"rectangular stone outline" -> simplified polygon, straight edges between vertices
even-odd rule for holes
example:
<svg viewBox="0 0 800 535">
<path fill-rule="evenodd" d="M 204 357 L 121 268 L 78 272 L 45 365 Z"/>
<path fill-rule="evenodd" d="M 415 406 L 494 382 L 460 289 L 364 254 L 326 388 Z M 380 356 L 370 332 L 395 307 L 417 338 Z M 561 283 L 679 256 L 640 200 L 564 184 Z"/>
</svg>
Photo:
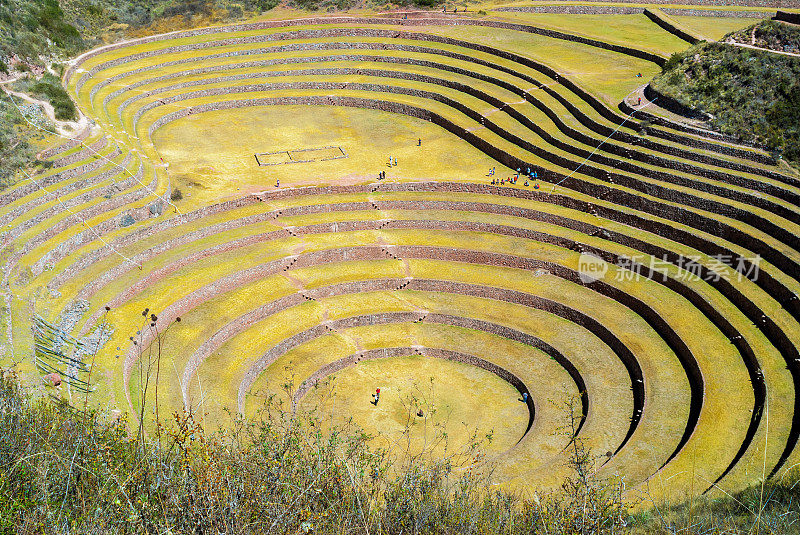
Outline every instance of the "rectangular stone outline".
<svg viewBox="0 0 800 535">
<path fill-rule="evenodd" d="M 297 163 L 307 163 L 321 161 L 328 161 L 347 158 L 349 157 L 348 153 L 340 146 L 323 146 L 323 147 L 296 149 L 292 150 L 284 150 L 266 153 L 258 153 L 254 155 L 257 163 L 259 167 L 290 164 Z M 322 150 L 326 149 L 338 149 L 341 153 L 341 155 L 326 158 L 314 159 L 296 160 L 292 158 L 292 153 L 298 153 Z M 258 156 L 267 156 L 281 154 L 286 153 L 290 161 L 270 163 L 262 163 Z"/>
</svg>

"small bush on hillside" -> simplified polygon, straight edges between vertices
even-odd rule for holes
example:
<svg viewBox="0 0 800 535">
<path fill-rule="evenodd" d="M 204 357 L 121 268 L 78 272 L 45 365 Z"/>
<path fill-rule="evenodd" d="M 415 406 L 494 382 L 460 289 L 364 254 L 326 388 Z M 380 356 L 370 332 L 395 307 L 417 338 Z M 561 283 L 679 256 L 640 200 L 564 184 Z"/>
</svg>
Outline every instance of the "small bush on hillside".
<svg viewBox="0 0 800 535">
<path fill-rule="evenodd" d="M 779 97 L 773 105 L 767 110 L 766 119 L 770 128 L 767 135 L 771 145 L 778 147 L 784 147 L 784 155 L 789 161 L 800 162 L 800 135 L 798 131 L 800 123 L 800 82 L 790 86 L 784 85 L 777 89 Z"/>
<path fill-rule="evenodd" d="M 204 0 L 183 0 L 181 1 L 175 1 L 168 3 L 162 7 L 160 15 L 164 17 L 184 16 L 186 19 L 196 15 L 211 15 L 212 4 Z"/>
<path fill-rule="evenodd" d="M 227 9 L 227 13 L 228 17 L 236 19 L 242 18 L 244 14 L 244 10 L 242 6 L 238 4 L 231 4 Z"/>
<path fill-rule="evenodd" d="M 136 221 L 131 214 L 124 214 L 120 220 L 120 227 L 127 227 L 132 225 L 136 223 Z"/>
<path fill-rule="evenodd" d="M 61 84 L 60 79 L 50 73 L 46 73 L 38 80 L 28 78 L 18 82 L 15 85 L 15 89 L 29 94 L 35 97 L 49 102 L 53 106 L 56 118 L 60 120 L 73 120 L 77 118 L 77 110 L 73 102 L 66 91 Z"/>
<path fill-rule="evenodd" d="M 267 11 L 272 9 L 276 7 L 280 2 L 279 0 L 258 0 L 255 4 L 255 8 L 261 11 Z"/>
<path fill-rule="evenodd" d="M 662 68 L 662 72 L 670 71 L 676 68 L 683 60 L 685 54 L 681 52 L 674 52 L 667 61 Z"/>
<path fill-rule="evenodd" d="M 12 185 L 21 169 L 32 167 L 36 163 L 35 152 L 30 143 L 31 135 L 31 129 L 24 120 L 15 106 L 4 99 L 0 101 L 0 163 L 0 190 Z"/>
<path fill-rule="evenodd" d="M 40 63 L 40 57 L 55 54 L 69 55 L 81 50 L 84 45 L 81 36 L 73 26 L 67 23 L 57 0 L 3 0 L 0 4 L 0 52 L 7 57 L 17 54 L 25 60 Z"/>
<path fill-rule="evenodd" d="M 43 28 L 47 35 L 56 45 L 69 51 L 78 51 L 82 45 L 82 40 L 78 31 L 64 20 L 64 14 L 59 5 L 58 0 L 39 0 L 39 9 L 34 14 L 39 27 Z M 34 30 L 38 28 L 30 28 Z"/>
<path fill-rule="evenodd" d="M 177 188 L 174 188 L 171 193 L 170 197 L 172 201 L 178 201 L 183 199 L 183 195 L 181 190 Z"/>
<path fill-rule="evenodd" d="M 757 24 L 727 35 L 724 40 L 729 40 L 747 44 L 752 44 L 759 47 L 773 50 L 798 53 L 796 52 L 800 52 L 800 27 L 785 23 L 773 20 L 766 20 Z"/>
</svg>

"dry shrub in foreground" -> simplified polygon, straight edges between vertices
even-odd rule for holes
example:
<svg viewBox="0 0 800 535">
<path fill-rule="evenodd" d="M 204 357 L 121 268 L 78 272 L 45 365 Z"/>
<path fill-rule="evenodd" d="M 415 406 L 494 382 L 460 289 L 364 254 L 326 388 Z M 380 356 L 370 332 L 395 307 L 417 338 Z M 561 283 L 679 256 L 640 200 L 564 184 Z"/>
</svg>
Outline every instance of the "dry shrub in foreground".
<svg viewBox="0 0 800 535">
<path fill-rule="evenodd" d="M 98 412 L 83 413 L 53 401 L 28 396 L 8 372 L 0 382 L 0 531 L 4 533 L 146 533 L 159 534 L 274 533 L 397 534 L 504 533 L 591 534 L 622 533 L 630 530 L 627 506 L 621 499 L 622 484 L 597 479 L 592 456 L 579 440 L 571 443 L 570 460 L 574 475 L 563 486 L 562 492 L 529 499 L 491 490 L 487 470 L 468 470 L 447 459 L 435 461 L 421 456 L 406 456 L 398 466 L 388 452 L 370 449 L 366 434 L 339 429 L 323 432 L 321 422 L 312 416 L 291 417 L 287 411 L 268 410 L 257 424 L 235 419 L 227 431 L 207 434 L 190 414 L 177 414 L 161 427 L 160 439 L 130 436 L 125 422 L 107 423 Z M 651 522 L 651 532 L 664 532 L 659 523 Z M 640 515 L 639 526 L 647 526 Z"/>
</svg>

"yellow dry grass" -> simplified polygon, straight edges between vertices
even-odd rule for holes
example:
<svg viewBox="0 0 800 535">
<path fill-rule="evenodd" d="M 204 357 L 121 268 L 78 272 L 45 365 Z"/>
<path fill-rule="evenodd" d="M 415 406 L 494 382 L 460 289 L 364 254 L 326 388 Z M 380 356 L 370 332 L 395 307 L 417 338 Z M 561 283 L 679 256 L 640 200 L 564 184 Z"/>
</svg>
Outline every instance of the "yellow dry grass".
<svg viewBox="0 0 800 535">
<path fill-rule="evenodd" d="M 635 485 L 654 473 L 680 440 L 687 414 L 689 387 L 682 365 L 659 333 L 632 310 L 585 287 L 548 274 L 467 263 L 388 258 L 380 261 L 351 261 L 280 272 L 225 291 L 187 311 L 164 343 L 159 399 L 163 411 L 183 407 L 182 386 L 212 428 L 223 418 L 223 408 L 233 408 L 245 370 L 264 352 L 289 337 L 328 320 L 389 311 L 452 314 L 505 325 L 540 338 L 562 352 L 583 374 L 592 401 L 583 435 L 597 452 L 614 451 L 626 432 L 633 404 L 627 371 L 612 350 L 584 328 L 553 314 L 515 304 L 454 294 L 403 290 L 341 295 L 304 303 L 268 316 L 230 337 L 202 363 L 188 385 L 181 384 L 184 366 L 209 338 L 239 317 L 269 302 L 305 290 L 365 279 L 414 277 L 491 285 L 534 294 L 574 308 L 605 324 L 634 354 L 646 375 L 646 416 L 624 450 L 603 468 L 607 473 L 624 472 Z M 471 130 L 480 138 L 545 169 L 554 166 L 513 145 L 442 103 L 409 96 L 347 89 L 257 92 L 198 98 L 158 107 L 133 121 L 138 109 L 159 99 L 193 90 L 177 89 L 143 98 L 119 112 L 130 94 L 168 87 L 177 80 L 154 81 L 105 102 L 111 93 L 141 79 L 129 75 L 88 96 L 100 80 L 150 65 L 142 79 L 180 72 L 186 67 L 235 65 L 242 57 L 203 59 L 208 52 L 248 51 L 250 58 L 317 56 L 318 50 L 275 54 L 263 42 L 152 56 L 106 69 L 83 86 L 77 99 L 125 150 L 136 146 L 146 162 L 146 182 L 158 168 L 158 194 L 170 186 L 184 193 L 177 207 L 185 212 L 255 192 L 288 187 L 374 183 L 382 170 L 389 182 L 442 180 L 486 183 L 492 167 L 502 179 L 511 172 L 470 145 L 429 122 L 388 112 L 328 106 L 263 106 L 195 114 L 161 127 L 149 140 L 147 130 L 157 118 L 186 106 L 246 97 L 329 94 L 368 97 L 428 108 Z M 285 385 L 296 385 L 326 364 L 365 349 L 410 346 L 452 349 L 485 358 L 512 371 L 531 388 L 538 415 L 531 433 L 518 444 L 528 415 L 513 387 L 481 369 L 422 355 L 364 362 L 341 371 L 305 396 L 300 409 L 318 411 L 332 422 L 351 421 L 376 436 L 375 445 L 397 448 L 408 438 L 415 450 L 430 441 L 437 430 L 448 433 L 448 452 L 490 432 L 494 440 L 482 450 L 497 461 L 497 479 L 513 487 L 555 483 L 560 470 L 552 468 L 567 440 L 556 432 L 565 415 L 556 405 L 577 392 L 567 373 L 543 352 L 488 333 L 435 324 L 366 325 L 334 332 L 289 350 L 259 375 L 248 396 L 247 414 L 253 417 L 263 396 L 275 395 L 286 403 Z M 348 246 L 419 245 L 506 253 L 576 268 L 579 254 L 563 247 L 482 232 L 385 229 L 379 231 L 323 232 L 253 244 L 179 267 L 108 314 L 115 330 L 106 350 L 97 356 L 95 404 L 118 408 L 125 405 L 120 369 L 130 336 L 142 327 L 141 309 L 159 312 L 188 295 L 242 269 L 293 255 Z M 744 435 L 754 399 L 739 353 L 710 321 L 684 299 L 655 282 L 612 280 L 620 270 L 610 270 L 608 284 L 647 303 L 686 342 L 704 374 L 706 399 L 699 426 L 685 448 L 653 482 L 670 479 L 677 488 L 690 488 L 689 473 L 711 480 L 728 464 Z M 659 70 L 653 63 L 598 48 L 525 33 L 490 28 L 433 26 L 410 29 L 496 46 L 545 63 L 612 106 Z M 552 224 L 484 213 L 435 210 L 362 210 L 293 216 L 245 225 L 168 250 L 103 286 L 90 300 L 93 310 L 114 299 L 148 273 L 231 240 L 288 227 L 338 221 L 424 219 L 509 224 L 636 255 L 626 247 Z M 239 208 L 141 239 L 119 251 L 130 256 L 203 227 L 279 208 L 333 202 L 396 200 L 465 200 L 532 208 L 604 227 L 691 256 L 690 248 L 630 227 L 545 203 L 478 194 L 376 193 L 298 197 Z M 768 379 L 769 404 L 777 413 L 755 433 L 757 443 L 769 433 L 768 459 L 777 460 L 791 421 L 793 383 L 779 353 L 742 313 L 706 283 L 690 285 L 747 336 Z M 607 17 L 503 13 L 496 16 L 634 46 L 638 43 L 666 57 L 683 43 L 641 16 L 619 16 L 604 28 L 598 24 Z M 121 262 L 114 255 L 92 265 L 50 295 L 44 285 L 78 258 L 100 246 L 88 243 L 19 290 L 25 300 L 12 305 L 16 352 L 24 352 L 31 339 L 26 325 L 34 302 L 37 310 L 52 318 L 81 292 L 83 281 L 98 278 Z M 440 92 L 487 116 L 520 137 L 543 147 L 547 143 L 482 100 L 448 88 L 401 79 L 311 75 L 279 79 L 376 82 Z M 484 90 L 543 125 L 549 133 L 566 140 L 540 112 L 513 93 L 462 75 L 446 75 L 423 67 L 397 64 L 387 68 L 413 74 L 436 74 Z M 263 32 L 231 32 L 134 45 L 89 59 L 82 67 L 86 70 L 112 59 L 171 46 L 284 31 L 280 28 Z M 347 158 L 258 166 L 254 154 L 316 149 L 325 154 L 341 149 Z M 779 304 L 750 282 L 736 286 L 787 331 L 795 322 Z M 396 57 L 428 59 L 520 84 L 515 76 L 445 56 L 391 51 Z M 511 67 L 540 82 L 553 82 L 537 71 L 482 52 L 436 44 L 440 48 Z M 43 253 L 81 232 L 76 225 L 22 258 L 19 268 L 23 275 Z M 725 481 L 737 486 L 753 480 L 747 469 L 764 453 L 753 447 Z M 798 253 L 744 223 L 713 216 L 762 239 L 799 261 Z M 606 126 L 613 125 L 562 86 L 553 83 L 552 89 Z M 589 133 L 549 94 L 540 97 L 573 127 Z M 298 39 L 297 44 L 378 42 L 380 38 Z M 554 192 L 603 206 L 609 203 L 558 187 Z M 798 284 L 765 262 L 761 267 L 792 289 Z M 382 68 L 371 62 L 328 62 L 325 66 Z M 66 213 L 31 228 L 22 238 L 31 239 Z M 134 399 L 144 383 L 136 367 L 129 386 Z M 123 208 L 90 219 L 91 224 L 120 218 Z M 225 87 L 266 81 L 251 79 L 195 87 Z M 377 408 L 368 403 L 375 386 L 384 394 Z M 114 229 L 109 240 L 152 222 L 141 222 L 131 229 Z M 692 232 L 729 247 L 725 241 L 691 228 Z M 190 63 L 162 67 L 163 61 L 191 59 Z M 201 74 L 179 80 L 197 81 L 217 75 Z M 566 157 L 566 152 L 548 145 L 549 152 Z M 263 69 L 265 78 L 284 65 Z M 398 43 L 419 45 L 418 40 L 394 39 Z"/>
<path fill-rule="evenodd" d="M 321 106 L 267 106 L 204 113 L 171 123 L 155 133 L 154 141 L 158 150 L 170 164 L 169 172 L 175 186 L 195 202 L 213 202 L 230 196 L 275 189 L 279 180 L 281 186 L 312 186 L 377 182 L 378 174 L 385 170 L 387 180 L 482 180 L 496 162 L 438 127 L 419 119 L 378 111 Z M 321 147 L 340 146 L 349 156 L 334 160 L 258 167 L 256 153 Z M 397 161 L 397 165 L 388 166 L 390 156 Z"/>
</svg>

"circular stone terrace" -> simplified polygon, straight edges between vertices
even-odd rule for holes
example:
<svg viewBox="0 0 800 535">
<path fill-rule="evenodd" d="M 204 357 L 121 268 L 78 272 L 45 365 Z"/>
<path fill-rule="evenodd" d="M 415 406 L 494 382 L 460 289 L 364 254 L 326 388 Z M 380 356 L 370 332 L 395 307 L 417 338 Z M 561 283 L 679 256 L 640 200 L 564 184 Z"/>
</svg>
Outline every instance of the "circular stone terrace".
<svg viewBox="0 0 800 535">
<path fill-rule="evenodd" d="M 693 488 L 735 490 L 753 482 L 765 461 L 770 477 L 798 462 L 800 354 L 800 179 L 759 148 L 734 144 L 710 132 L 617 108 L 636 73 L 655 74 L 669 54 L 510 19 L 430 16 L 334 17 L 260 22 L 179 32 L 113 45 L 84 54 L 68 68 L 64 82 L 94 126 L 40 155 L 54 162 L 49 172 L 0 193 L 0 222 L 6 230 L 5 282 L 13 287 L 6 330 L 16 357 L 24 353 L 32 311 L 42 315 L 37 341 L 52 343 L 41 324 L 83 341 L 103 341 L 91 361 L 58 360 L 63 344 L 22 363 L 32 375 L 56 369 L 66 376 L 68 397 L 90 388 L 93 403 L 153 419 L 152 409 L 200 411 L 211 426 L 223 421 L 226 408 L 255 419 L 268 397 L 293 410 L 320 410 L 332 418 L 350 419 L 391 445 L 409 424 L 419 436 L 444 428 L 456 446 L 474 433 L 494 435 L 486 449 L 500 483 L 516 488 L 555 485 L 566 472 L 564 450 L 575 437 L 558 432 L 565 422 L 564 403 L 572 399 L 578 436 L 604 457 L 601 474 L 623 476 L 628 486 L 666 497 L 663 480 L 677 493 Z M 593 87 L 591 73 L 571 74 L 562 56 L 607 74 Z M 381 388 L 380 402 L 370 404 L 373 389 Z"/>
</svg>

